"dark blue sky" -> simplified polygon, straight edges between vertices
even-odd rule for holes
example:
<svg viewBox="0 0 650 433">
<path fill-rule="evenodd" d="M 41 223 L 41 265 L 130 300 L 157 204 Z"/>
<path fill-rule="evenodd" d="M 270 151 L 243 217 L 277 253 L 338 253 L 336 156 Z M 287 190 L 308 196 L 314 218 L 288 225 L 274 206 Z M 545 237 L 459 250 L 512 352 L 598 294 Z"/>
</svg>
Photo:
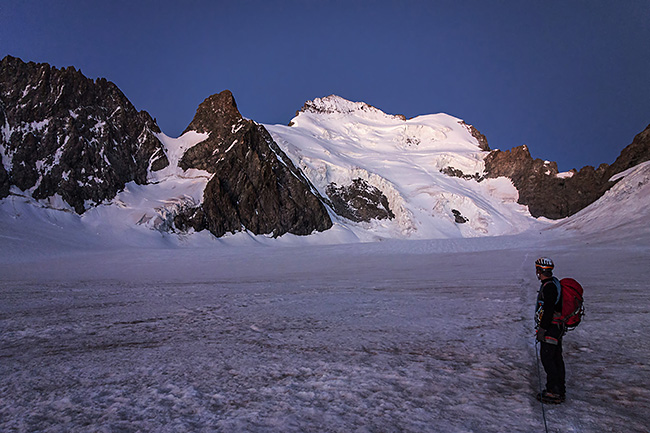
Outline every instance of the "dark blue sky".
<svg viewBox="0 0 650 433">
<path fill-rule="evenodd" d="M 177 137 L 190 122 L 199 103 L 212 94 L 230 88 L 243 115 L 259 122 L 287 124 L 306 100 L 333 94 L 376 106 L 386 112 L 408 116 L 444 112 L 466 120 L 486 135 L 491 147 L 504 150 L 526 143 L 534 157 L 558 161 L 560 170 L 612 162 L 626 145 L 650 123 L 650 2 L 646 0 L 594 0 L 356 1 L 312 0 L 278 1 L 55 1 L 3 0 L 0 4 L 0 57 L 9 54 L 27 61 L 46 62 L 58 67 L 75 66 L 90 78 L 104 77 L 116 83 L 138 109 L 149 111 L 166 134 Z"/>
</svg>

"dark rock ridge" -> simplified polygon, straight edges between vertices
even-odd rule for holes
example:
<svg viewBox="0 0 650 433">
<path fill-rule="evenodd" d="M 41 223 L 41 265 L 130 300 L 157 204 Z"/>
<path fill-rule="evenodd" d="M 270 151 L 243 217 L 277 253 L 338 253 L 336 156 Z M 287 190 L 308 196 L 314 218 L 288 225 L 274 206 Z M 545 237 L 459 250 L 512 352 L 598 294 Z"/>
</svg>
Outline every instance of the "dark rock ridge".
<svg viewBox="0 0 650 433">
<path fill-rule="evenodd" d="M 210 134 L 207 139 L 186 151 L 179 164 L 185 170 L 192 168 L 205 170 L 213 174 L 204 191 L 203 201 L 201 205 L 177 216 L 174 221 L 177 228 L 182 229 L 192 228 L 198 231 L 207 229 L 217 237 L 247 229 L 255 234 L 271 234 L 276 237 L 287 233 L 306 235 L 331 228 L 332 223 L 326 208 L 310 183 L 278 146 L 264 127 L 240 115 L 231 91 L 224 91 L 206 99 L 199 107 L 194 118 L 186 130 Z"/>
<path fill-rule="evenodd" d="M 608 168 L 607 173 L 609 177 L 626 170 L 650 159 L 650 124 L 642 132 L 636 135 L 631 144 L 626 147 L 612 165 Z"/>
<path fill-rule="evenodd" d="M 479 182 L 483 181 L 486 178 L 478 173 L 471 174 L 466 174 L 462 171 L 450 166 L 448 166 L 441 169 L 440 172 L 448 176 L 461 178 L 467 180 L 475 180 Z"/>
<path fill-rule="evenodd" d="M 575 214 L 595 201 L 616 183 L 608 181 L 612 176 L 650 159 L 650 124 L 646 129 L 635 137 L 632 143 L 624 149 L 612 165 L 602 164 L 597 168 L 590 166 L 583 167 L 580 171 L 572 170 L 569 177 L 558 176 L 557 163 L 532 158 L 528 149 L 525 145 L 506 151 L 493 150 L 485 159 L 485 167 L 486 177 L 493 178 L 504 176 L 510 178 L 519 192 L 519 203 L 527 206 L 534 217 L 542 216 L 552 219 L 562 218 Z"/>
<path fill-rule="evenodd" d="M 89 206 L 111 199 L 129 182 L 146 183 L 149 170 L 160 170 L 169 164 L 161 143 L 155 136 L 160 130 L 149 114 L 143 111 L 138 112 L 116 85 L 102 78 L 93 81 L 72 67 L 58 69 L 42 63 L 24 62 L 8 55 L 0 63 L 0 156 L 8 169 L 0 168 L 0 197 L 7 196 L 9 187 L 13 185 L 24 191 L 29 191 L 34 199 L 43 199 L 58 194 L 81 215 Z"/>
<path fill-rule="evenodd" d="M 373 219 L 393 219 L 395 216 L 389 206 L 388 200 L 381 190 L 368 184 L 365 180 L 358 178 L 353 180 L 352 184 L 338 187 L 336 183 L 329 184 L 326 189 L 326 193 L 330 199 L 331 205 L 335 212 L 339 215 L 356 222 L 368 222 Z"/>
<path fill-rule="evenodd" d="M 458 122 L 466 128 L 471 135 L 477 140 L 479 144 L 479 148 L 484 151 L 489 151 L 491 150 L 488 143 L 487 138 L 478 130 L 472 125 L 468 124 L 463 121 Z"/>
</svg>

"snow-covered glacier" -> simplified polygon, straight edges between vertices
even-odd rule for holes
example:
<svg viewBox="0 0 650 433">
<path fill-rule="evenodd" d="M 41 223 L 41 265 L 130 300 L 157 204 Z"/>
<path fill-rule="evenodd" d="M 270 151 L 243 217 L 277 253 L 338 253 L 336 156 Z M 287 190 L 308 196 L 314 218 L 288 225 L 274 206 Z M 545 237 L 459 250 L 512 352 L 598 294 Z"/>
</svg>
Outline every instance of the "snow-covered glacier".
<svg viewBox="0 0 650 433">
<path fill-rule="evenodd" d="M 347 185 L 360 178 L 384 193 L 395 216 L 393 220 L 375 220 L 364 223 L 355 223 L 338 218 L 339 223 L 355 233 L 360 239 L 395 238 L 418 239 L 493 236 L 518 233 L 546 222 L 532 218 L 526 207 L 517 203 L 518 193 L 510 180 L 505 178 L 484 179 L 484 158 L 488 152 L 481 149 L 479 143 L 462 120 L 446 114 L 433 114 L 407 119 L 402 116 L 387 114 L 376 108 L 360 102 L 353 102 L 334 95 L 309 101 L 288 126 L 278 125 L 265 125 L 281 148 L 304 173 L 322 196 L 326 197 L 329 184 Z M 448 172 L 453 170 L 467 175 L 462 177 L 449 176 Z M 459 223 L 455 215 L 462 215 L 465 221 Z"/>
</svg>

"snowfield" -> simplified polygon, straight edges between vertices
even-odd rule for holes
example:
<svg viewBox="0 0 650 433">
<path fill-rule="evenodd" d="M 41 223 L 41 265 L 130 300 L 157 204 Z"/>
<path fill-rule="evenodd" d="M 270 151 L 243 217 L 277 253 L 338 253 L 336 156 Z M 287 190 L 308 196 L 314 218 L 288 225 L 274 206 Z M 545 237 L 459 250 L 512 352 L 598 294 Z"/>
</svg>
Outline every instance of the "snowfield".
<svg viewBox="0 0 650 433">
<path fill-rule="evenodd" d="M 62 247 L 42 255 L 1 253 L 0 356 L 0 431 L 65 432 L 209 431 L 288 432 L 543 432 L 542 406 L 534 399 L 538 384 L 532 319 L 537 288 L 532 261 L 541 254 L 555 259 L 557 275 L 577 278 L 585 286 L 587 315 L 582 325 L 565 337 L 565 359 L 568 371 L 568 401 L 562 406 L 545 408 L 550 432 L 645 432 L 650 424 L 650 342 L 645 328 L 650 317 L 648 288 L 650 253 L 650 236 L 641 229 L 636 242 L 599 242 L 556 230 L 509 237 L 426 241 L 390 241 L 363 244 L 282 246 L 254 245 L 94 249 L 72 252 Z"/>
</svg>

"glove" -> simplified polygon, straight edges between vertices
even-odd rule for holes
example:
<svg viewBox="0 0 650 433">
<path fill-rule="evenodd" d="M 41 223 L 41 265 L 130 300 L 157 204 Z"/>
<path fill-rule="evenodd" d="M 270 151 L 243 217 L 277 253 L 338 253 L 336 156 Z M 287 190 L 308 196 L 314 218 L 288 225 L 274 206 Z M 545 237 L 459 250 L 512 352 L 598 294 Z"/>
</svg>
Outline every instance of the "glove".
<svg viewBox="0 0 650 433">
<path fill-rule="evenodd" d="M 536 337 L 537 341 L 541 342 L 545 342 L 545 338 L 546 330 L 542 328 L 538 328 L 537 332 L 536 333 Z"/>
</svg>

